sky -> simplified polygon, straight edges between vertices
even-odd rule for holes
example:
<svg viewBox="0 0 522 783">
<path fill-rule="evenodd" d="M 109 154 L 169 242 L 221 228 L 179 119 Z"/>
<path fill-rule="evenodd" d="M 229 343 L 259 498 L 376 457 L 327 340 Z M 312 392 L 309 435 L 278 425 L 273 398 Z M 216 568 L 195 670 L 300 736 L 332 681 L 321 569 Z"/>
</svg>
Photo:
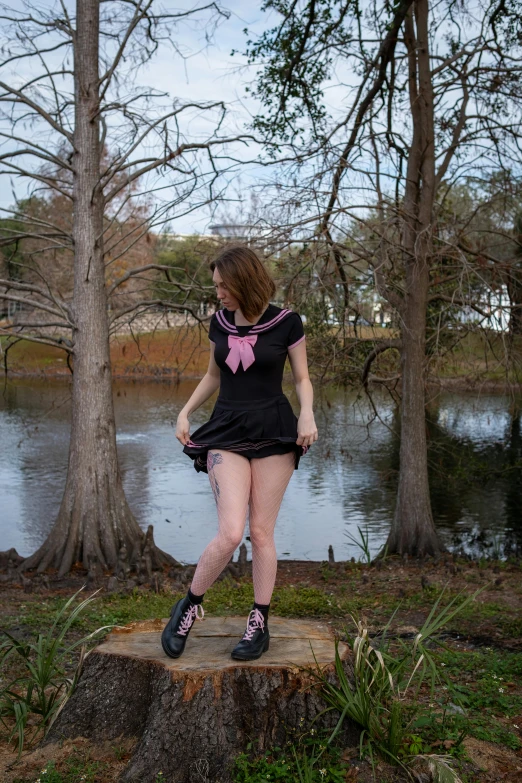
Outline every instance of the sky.
<svg viewBox="0 0 522 783">
<path fill-rule="evenodd" d="M 245 58 L 240 55 L 231 55 L 232 49 L 243 50 L 246 44 L 245 27 L 255 37 L 275 18 L 261 11 L 261 2 L 253 0 L 247 4 L 238 0 L 225 0 L 222 5 L 230 14 L 229 19 L 223 19 L 215 31 L 211 43 L 205 40 L 205 28 L 197 24 L 183 25 L 179 30 L 176 42 L 183 57 L 174 54 L 171 47 L 162 46 L 147 66 L 141 70 L 137 78 L 139 84 L 149 85 L 182 101 L 205 101 L 220 100 L 226 103 L 229 111 L 228 128 L 244 131 L 256 106 L 244 90 L 252 71 L 241 72 L 238 66 L 245 65 Z M 178 233 L 205 233 L 216 217 L 211 217 L 209 208 L 202 208 L 171 223 L 172 230 Z M 27 187 L 15 178 L 4 175 L 0 177 L 0 207 L 7 208 L 12 206 L 14 197 L 24 197 Z M 258 178 L 257 167 L 251 164 L 242 168 L 241 176 L 234 175 L 235 185 L 234 192 Z M 204 136 L 210 126 L 197 113 L 186 128 L 193 137 Z M 187 10 L 201 4 L 180 0 L 175 4 L 166 0 L 162 4 L 163 8 Z M 241 156 L 255 157 L 256 150 L 237 145 L 230 150 Z M 50 8 L 55 4 L 46 0 L 37 0 L 36 5 Z M 6 5 L 15 10 L 22 8 L 22 3 L 17 0 Z M 38 134 L 42 130 L 35 127 L 31 133 Z M 228 211 L 235 212 L 233 204 Z M 70 8 L 74 3 L 66 3 Z M 19 72 L 16 77 L 22 78 Z"/>
<path fill-rule="evenodd" d="M 212 101 L 219 100 L 226 104 L 228 112 L 227 126 L 231 135 L 250 132 L 247 126 L 257 108 L 257 103 L 244 91 L 254 74 L 251 66 L 247 66 L 245 58 L 238 51 L 244 50 L 248 37 L 258 35 L 275 17 L 261 11 L 261 2 L 254 0 L 248 3 L 237 0 L 224 1 L 223 5 L 229 12 L 231 17 L 220 22 L 209 45 L 205 40 L 205 30 L 185 26 L 179 40 L 179 46 L 186 59 L 173 59 L 171 51 L 164 48 L 144 71 L 141 78 L 145 82 L 182 100 Z M 240 207 L 233 203 L 249 185 L 257 181 L 259 176 L 263 176 L 255 164 L 247 164 L 230 177 L 232 186 L 229 196 L 233 200 L 227 212 L 233 216 Z M 204 233 L 212 223 L 220 219 L 219 215 L 210 216 L 208 208 L 204 208 L 174 222 L 173 230 L 182 233 Z M 255 145 L 246 148 L 241 144 L 232 144 L 228 151 L 244 160 L 254 158 L 259 151 Z M 191 135 L 204 137 L 210 126 L 197 115 L 190 126 Z M 191 3 L 181 2 L 180 7 L 185 8 L 192 7 Z M 249 36 L 244 33 L 246 28 L 249 32 Z"/>
<path fill-rule="evenodd" d="M 280 20 L 279 15 L 261 10 L 262 0 L 221 0 L 221 5 L 229 14 L 229 18 L 223 18 L 214 33 L 210 42 L 206 40 L 207 26 L 194 22 L 181 24 L 174 33 L 178 54 L 170 45 L 162 44 L 149 63 L 136 74 L 133 70 L 132 58 L 122 69 L 124 89 L 126 79 L 139 85 L 148 85 L 166 93 L 165 104 L 174 101 L 223 101 L 227 107 L 227 121 L 221 132 L 231 136 L 251 131 L 247 126 L 259 108 L 254 99 L 246 93 L 246 86 L 254 81 L 257 66 L 248 66 L 242 54 L 231 55 L 232 50 L 244 51 L 248 37 L 255 40 L 264 30 L 275 26 Z M 182 207 L 168 229 L 177 233 L 207 233 L 212 223 L 228 218 L 240 222 L 240 201 L 248 202 L 251 185 L 255 185 L 269 202 L 269 190 L 263 187 L 275 169 L 262 166 L 254 160 L 261 150 L 252 143 L 249 147 L 235 142 L 227 149 L 243 162 L 221 184 L 230 183 L 227 193 L 230 205 L 225 209 L 219 205 L 214 215 L 208 205 L 184 215 Z M 324 86 L 324 102 L 328 112 L 334 119 L 344 115 L 349 104 L 354 75 L 351 64 L 343 66 L 341 61 L 335 68 L 330 80 Z M 359 173 L 354 169 L 349 180 L 352 210 L 365 210 L 369 198 L 360 188 L 365 172 L 373 170 L 373 163 L 361 158 L 357 162 Z M 201 111 L 194 110 L 191 118 L 183 122 L 182 130 L 187 140 L 205 141 L 212 127 Z M 26 196 L 26 187 L 15 177 L 0 174 L 0 208 L 9 209 L 15 198 Z M 172 11 L 184 11 L 204 5 L 209 0 L 153 0 L 157 6 Z M 24 60 L 7 76 L 20 85 L 34 77 L 35 61 Z M 173 192 L 171 181 L 165 174 L 160 181 L 144 181 L 142 189 L 146 196 L 156 184 L 164 188 L 153 198 L 171 200 Z M 31 133 L 45 146 L 46 130 L 36 125 L 26 133 Z M 32 0 L 34 6 L 51 10 L 60 0 Z M 110 149 L 116 149 L 118 129 L 113 126 L 109 135 Z M 101 6 L 109 13 L 111 8 L 121 9 L 122 5 L 114 0 L 110 0 Z M 15 11 L 23 7 L 22 0 L 12 0 L 5 5 Z M 459 95 L 453 92 L 446 98 L 450 112 Z M 62 0 L 73 12 L 76 0 Z M 0 131 L 8 129 L 8 124 L 0 115 Z M 58 55 L 49 55 L 50 65 L 58 64 Z M 388 163 L 383 159 L 381 175 L 386 176 Z M 161 155 L 161 148 L 152 147 L 152 155 Z M 5 148 L 6 142 L 0 140 L 0 153 Z M 390 175 L 396 175 L 391 161 Z"/>
</svg>

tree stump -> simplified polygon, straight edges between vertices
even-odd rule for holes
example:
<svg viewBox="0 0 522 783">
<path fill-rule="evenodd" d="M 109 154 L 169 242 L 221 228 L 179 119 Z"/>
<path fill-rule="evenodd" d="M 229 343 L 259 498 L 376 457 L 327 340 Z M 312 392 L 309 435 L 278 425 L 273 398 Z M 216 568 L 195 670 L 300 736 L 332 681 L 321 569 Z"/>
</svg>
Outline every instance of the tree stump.
<svg viewBox="0 0 522 783">
<path fill-rule="evenodd" d="M 320 622 L 270 617 L 270 649 L 257 661 L 241 662 L 231 659 L 230 652 L 245 631 L 245 617 L 204 618 L 193 626 L 183 655 L 173 660 L 165 656 L 160 643 L 160 634 L 167 620 L 138 622 L 114 631 L 87 658 L 77 687 L 53 727 L 49 740 L 82 736 L 97 740 L 112 740 L 122 736 L 138 737 L 133 756 L 121 779 L 127 783 L 154 783 L 160 770 L 166 783 L 229 783 L 231 762 L 251 742 L 261 751 L 275 745 L 283 745 L 289 731 L 306 727 L 326 706 L 305 667 L 319 665 L 331 682 L 336 682 L 334 637 L 328 625 Z M 340 714 L 330 710 L 314 722 L 314 728 L 333 728 Z M 350 678 L 349 647 L 340 641 L 339 651 L 346 673 Z M 359 737 L 354 726 L 344 727 L 347 740 L 354 744 Z"/>
</svg>

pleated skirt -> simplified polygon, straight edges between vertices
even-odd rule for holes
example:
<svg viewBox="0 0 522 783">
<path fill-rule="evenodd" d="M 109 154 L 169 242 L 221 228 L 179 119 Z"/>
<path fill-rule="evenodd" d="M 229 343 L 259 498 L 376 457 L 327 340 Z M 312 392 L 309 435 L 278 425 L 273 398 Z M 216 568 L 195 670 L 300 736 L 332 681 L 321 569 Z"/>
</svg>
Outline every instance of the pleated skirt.
<svg viewBox="0 0 522 783">
<path fill-rule="evenodd" d="M 269 456 L 293 451 L 295 455 L 295 468 L 298 469 L 300 457 L 306 452 L 308 448 L 296 445 L 297 433 L 297 419 L 286 396 L 282 394 L 274 397 L 244 400 L 228 400 L 218 397 L 209 420 L 200 427 L 192 434 L 191 439 L 182 449 L 193 460 L 196 471 L 207 473 L 207 455 L 209 450 L 216 449 L 228 450 L 241 454 L 249 459 Z"/>
</svg>

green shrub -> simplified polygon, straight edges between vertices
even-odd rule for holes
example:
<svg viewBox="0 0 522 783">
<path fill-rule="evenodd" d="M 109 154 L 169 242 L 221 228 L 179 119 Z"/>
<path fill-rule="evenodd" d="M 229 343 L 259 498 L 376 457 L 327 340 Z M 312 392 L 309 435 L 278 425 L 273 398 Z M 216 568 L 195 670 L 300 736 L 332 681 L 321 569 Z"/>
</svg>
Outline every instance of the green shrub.
<svg viewBox="0 0 522 783">
<path fill-rule="evenodd" d="M 67 633 L 79 614 L 95 599 L 96 593 L 80 602 L 77 606 L 71 608 L 82 588 L 62 605 L 47 633 L 37 633 L 33 642 L 22 642 L 7 632 L 1 631 L 5 639 L 0 646 L 0 671 L 4 672 L 9 663 L 14 663 L 23 672 L 0 691 L 0 719 L 7 732 L 7 738 L 10 743 L 16 736 L 19 755 L 27 741 L 32 742 L 42 733 L 46 733 L 74 689 L 84 660 L 89 651 L 89 646 L 97 640 L 100 633 L 111 626 L 105 626 L 70 644 L 64 643 Z M 72 678 L 65 673 L 72 654 L 79 648 L 79 656 Z M 28 725 L 30 716 L 37 717 L 28 736 Z"/>
<path fill-rule="evenodd" d="M 346 632 L 353 650 L 353 684 L 348 678 L 339 653 L 339 641 L 335 645 L 335 667 L 339 685 L 331 684 L 319 665 L 309 670 L 321 688 L 322 694 L 328 706 L 327 711 L 333 709 L 341 713 L 338 722 L 328 741 L 332 742 L 347 717 L 361 727 L 360 754 L 373 760 L 376 754 L 409 772 L 412 763 L 421 760 L 430 770 L 435 780 L 458 782 L 458 776 L 451 767 L 447 757 L 434 755 L 419 733 L 428 718 L 433 721 L 433 715 L 418 700 L 420 689 L 429 683 L 432 700 L 436 687 L 447 681 L 439 673 L 437 662 L 427 643 L 436 641 L 437 633 L 475 598 L 481 590 L 462 600 L 460 595 L 453 598 L 441 609 L 442 590 L 422 628 L 411 641 L 398 640 L 393 651 L 387 634 L 395 613 L 390 619 L 384 631 L 376 641 L 370 640 L 368 629 L 360 622 L 354 621 L 358 634 L 353 638 Z M 465 729 L 458 738 L 459 745 L 465 735 Z"/>
</svg>

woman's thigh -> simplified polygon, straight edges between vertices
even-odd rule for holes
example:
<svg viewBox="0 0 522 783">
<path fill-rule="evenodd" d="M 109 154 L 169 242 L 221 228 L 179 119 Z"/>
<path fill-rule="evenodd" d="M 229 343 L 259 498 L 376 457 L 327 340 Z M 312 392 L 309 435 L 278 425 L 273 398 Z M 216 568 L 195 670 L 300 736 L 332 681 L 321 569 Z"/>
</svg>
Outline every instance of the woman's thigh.
<svg viewBox="0 0 522 783">
<path fill-rule="evenodd" d="M 295 452 L 289 452 L 251 460 L 250 522 L 250 532 L 255 535 L 255 527 L 273 525 L 276 520 L 283 497 L 291 477 L 295 469 Z"/>
<path fill-rule="evenodd" d="M 209 450 L 207 458 L 207 470 L 216 503 L 220 525 L 239 526 L 244 530 L 251 488 L 251 467 L 248 459 L 236 453 L 221 449 L 219 450 Z"/>
</svg>

